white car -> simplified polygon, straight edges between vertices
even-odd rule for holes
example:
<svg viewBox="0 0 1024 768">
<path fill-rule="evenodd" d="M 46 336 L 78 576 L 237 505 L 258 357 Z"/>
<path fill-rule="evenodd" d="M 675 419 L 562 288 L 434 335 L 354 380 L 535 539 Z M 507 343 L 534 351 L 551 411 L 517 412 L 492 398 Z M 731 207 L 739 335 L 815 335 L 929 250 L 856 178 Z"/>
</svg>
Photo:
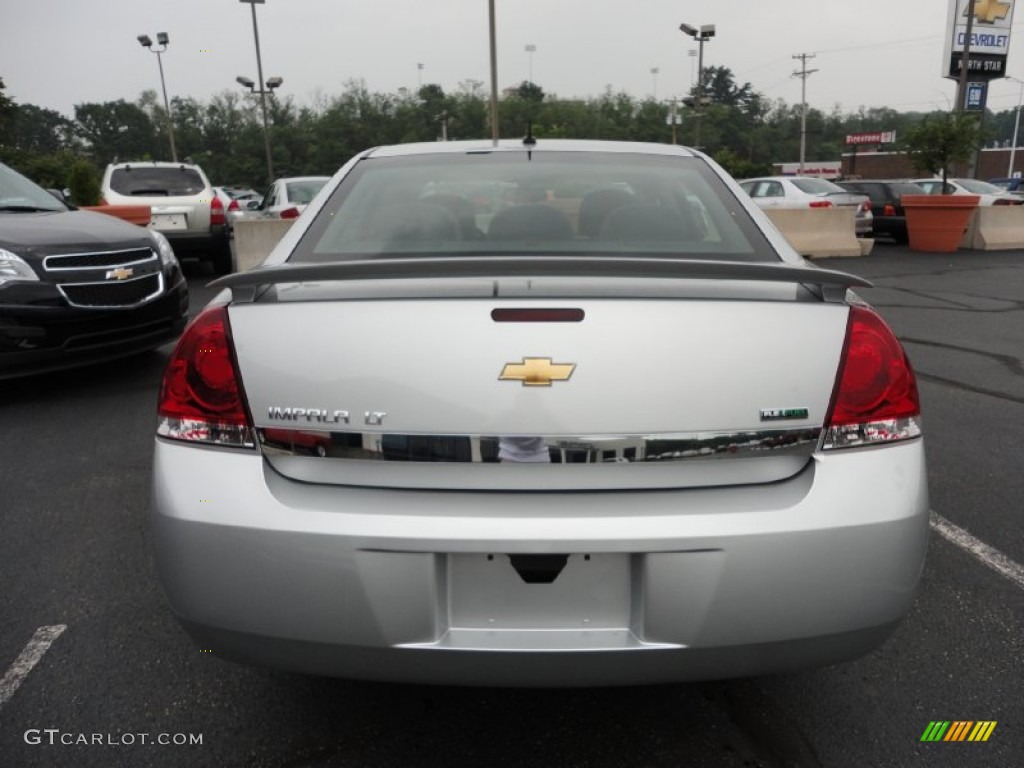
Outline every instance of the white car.
<svg viewBox="0 0 1024 768">
<path fill-rule="evenodd" d="M 749 179 L 739 182 L 742 189 L 747 192 L 758 206 L 765 209 L 783 209 L 849 207 L 855 208 L 855 232 L 857 236 L 869 236 L 872 232 L 874 220 L 868 196 L 851 193 L 831 181 L 819 178 L 795 176 L 779 176 Z"/>
<path fill-rule="evenodd" d="M 1014 194 L 1003 188 L 991 183 L 979 180 L 958 178 L 947 178 L 945 188 L 941 178 L 917 179 L 910 181 L 924 189 L 927 194 L 934 195 L 946 194 L 961 195 L 975 195 L 979 197 L 978 206 L 1002 205 L 1017 205 L 1024 204 L 1024 198 Z"/>
<path fill-rule="evenodd" d="M 274 181 L 264 195 L 261 203 L 255 210 L 258 216 L 266 218 L 281 218 L 286 219 L 297 218 L 300 214 L 330 178 L 326 176 L 297 177 L 281 178 Z"/>
<path fill-rule="evenodd" d="M 240 219 L 250 217 L 255 217 L 255 212 L 259 207 L 261 199 L 258 193 L 251 189 L 227 187 L 214 187 L 213 191 L 221 203 L 225 211 L 225 219 L 229 235 L 233 235 L 234 224 Z"/>
<path fill-rule="evenodd" d="M 671 145 L 543 140 L 414 144 L 366 150 L 344 166 L 290 229 L 262 267 L 216 280 L 221 292 L 192 322 L 170 359 L 158 401 L 151 536 L 169 606 L 200 646 L 231 659 L 323 675 L 446 684 L 549 686 L 632 684 L 756 675 L 853 659 L 880 645 L 913 605 L 930 529 L 918 387 L 905 353 L 885 322 L 850 291 L 865 280 L 807 264 L 719 166 L 701 153 Z M 479 190 L 494 187 L 504 194 L 481 202 Z"/>
</svg>

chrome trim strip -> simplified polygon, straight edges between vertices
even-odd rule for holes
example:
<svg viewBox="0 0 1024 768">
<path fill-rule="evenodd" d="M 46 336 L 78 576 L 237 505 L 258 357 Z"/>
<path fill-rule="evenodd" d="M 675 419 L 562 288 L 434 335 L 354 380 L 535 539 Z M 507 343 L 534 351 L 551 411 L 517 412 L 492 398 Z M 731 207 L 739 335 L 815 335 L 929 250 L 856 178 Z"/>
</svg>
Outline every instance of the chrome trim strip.
<svg viewBox="0 0 1024 768">
<path fill-rule="evenodd" d="M 128 309 L 140 306 L 160 296 L 165 291 L 164 276 L 162 271 L 154 271 L 127 280 L 117 281 L 92 281 L 76 283 L 61 283 L 55 284 L 62 297 L 73 307 L 88 309 Z M 151 278 L 157 276 L 157 289 L 136 302 L 131 303 L 102 305 L 98 304 L 81 304 L 72 300 L 64 290 L 68 287 L 89 287 L 98 286 L 102 287 L 125 286 L 137 281 Z"/>
<path fill-rule="evenodd" d="M 433 435 L 295 429 L 262 426 L 257 428 L 258 441 L 263 452 L 270 456 L 299 456 L 347 460 L 474 464 L 512 463 L 521 464 L 583 464 L 662 463 L 749 458 L 757 454 L 810 456 L 818 446 L 822 431 L 821 426 L 805 426 L 782 429 L 729 432 L 638 435 L 542 436 Z"/>
<path fill-rule="evenodd" d="M 110 251 L 85 252 L 77 253 L 57 254 L 48 256 L 43 259 L 43 269 L 49 273 L 74 271 L 103 270 L 113 268 L 143 265 L 159 260 L 159 256 L 154 250 L 143 247 Z M 147 249 L 151 255 L 145 258 L 122 262 L 100 265 L 63 267 L 59 266 L 50 266 L 50 260 L 55 260 L 96 256 L 103 256 L 121 253 L 129 254 L 136 251 L 140 252 Z"/>
</svg>

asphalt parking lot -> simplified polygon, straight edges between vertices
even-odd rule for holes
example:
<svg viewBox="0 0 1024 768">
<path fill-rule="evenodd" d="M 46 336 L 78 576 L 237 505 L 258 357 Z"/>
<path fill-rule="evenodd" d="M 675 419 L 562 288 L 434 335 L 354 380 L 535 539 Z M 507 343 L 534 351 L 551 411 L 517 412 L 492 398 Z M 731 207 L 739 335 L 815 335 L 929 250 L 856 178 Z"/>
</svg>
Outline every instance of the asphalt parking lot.
<svg viewBox="0 0 1024 768">
<path fill-rule="evenodd" d="M 1024 251 L 927 255 L 880 242 L 870 257 L 821 262 L 871 279 L 876 287 L 860 292 L 886 317 L 904 343 L 918 374 L 923 403 L 934 523 L 929 556 L 914 610 L 886 646 L 855 663 L 783 676 L 643 688 L 553 691 L 439 688 L 374 684 L 312 678 L 234 666 L 194 647 L 169 614 L 153 572 L 147 518 L 156 389 L 169 348 L 101 367 L 0 383 L 0 676 L 0 766 L 683 766 L 1024 766 L 1024 476 L 1020 461 L 1024 420 Z M 987 742 L 921 742 L 932 721 L 996 722 Z M 189 269 L 194 310 L 211 297 L 208 273 Z M 863 489 L 863 503 L 872 504 L 872 488 Z"/>
</svg>

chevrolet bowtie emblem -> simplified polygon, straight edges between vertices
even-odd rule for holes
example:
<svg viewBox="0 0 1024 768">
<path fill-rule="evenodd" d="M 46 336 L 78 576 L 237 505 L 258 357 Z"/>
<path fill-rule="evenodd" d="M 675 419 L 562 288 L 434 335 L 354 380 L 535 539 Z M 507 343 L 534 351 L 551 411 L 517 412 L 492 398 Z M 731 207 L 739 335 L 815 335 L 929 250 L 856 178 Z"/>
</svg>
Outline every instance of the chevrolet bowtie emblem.
<svg viewBox="0 0 1024 768">
<path fill-rule="evenodd" d="M 1001 0 L 977 0 L 973 5 L 975 18 L 978 23 L 993 25 L 996 20 L 1005 20 L 1007 16 L 1012 8 L 1012 3 Z M 963 15 L 967 16 L 970 11 L 971 6 L 969 3 Z"/>
<path fill-rule="evenodd" d="M 134 275 L 134 270 L 130 268 L 118 268 L 107 271 L 105 274 L 105 279 L 109 280 L 114 279 L 119 281 L 127 279 Z"/>
<path fill-rule="evenodd" d="M 522 381 L 523 386 L 551 386 L 553 381 L 568 381 L 575 368 L 575 364 L 559 364 L 553 363 L 551 358 L 541 358 L 527 357 L 520 363 L 506 363 L 498 380 Z"/>
</svg>

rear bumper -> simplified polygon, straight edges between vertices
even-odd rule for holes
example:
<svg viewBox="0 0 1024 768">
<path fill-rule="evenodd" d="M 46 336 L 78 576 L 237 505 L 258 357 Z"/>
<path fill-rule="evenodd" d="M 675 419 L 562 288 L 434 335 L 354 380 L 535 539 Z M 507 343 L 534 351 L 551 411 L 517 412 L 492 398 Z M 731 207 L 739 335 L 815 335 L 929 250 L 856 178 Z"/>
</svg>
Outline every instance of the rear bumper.
<svg viewBox="0 0 1024 768">
<path fill-rule="evenodd" d="M 198 232 L 164 231 L 163 233 L 171 244 L 176 254 L 180 256 L 186 254 L 193 255 L 197 254 L 208 253 L 212 256 L 213 252 L 228 247 L 229 230 L 226 225 L 213 225 L 209 232 Z"/>
<path fill-rule="evenodd" d="M 480 685 L 597 685 L 664 682 L 762 674 L 853 659 L 878 646 L 910 608 L 923 564 L 928 532 L 923 446 L 920 440 L 893 447 L 816 457 L 804 472 L 785 482 L 742 489 L 584 493 L 452 493 L 313 486 L 292 482 L 274 473 L 258 455 L 156 441 L 153 537 L 159 571 L 172 609 L 200 645 L 228 658 L 317 674 L 369 679 Z M 508 555 L 560 553 L 570 556 L 552 583 L 525 583 Z"/>
<path fill-rule="evenodd" d="M 876 216 L 874 222 L 874 233 L 881 235 L 887 235 L 900 240 L 906 240 L 907 234 L 906 220 L 904 216 L 896 217 L 884 217 Z"/>
</svg>

